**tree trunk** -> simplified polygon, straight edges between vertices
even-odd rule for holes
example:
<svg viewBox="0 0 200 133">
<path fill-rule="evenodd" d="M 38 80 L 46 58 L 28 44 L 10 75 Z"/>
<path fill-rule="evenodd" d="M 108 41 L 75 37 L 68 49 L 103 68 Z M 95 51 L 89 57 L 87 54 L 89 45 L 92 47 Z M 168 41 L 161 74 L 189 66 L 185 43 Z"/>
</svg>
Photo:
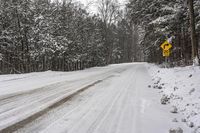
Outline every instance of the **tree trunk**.
<svg viewBox="0 0 200 133">
<path fill-rule="evenodd" d="M 195 25 L 195 21 L 194 10 L 194 6 L 193 2 L 194 4 L 193 0 L 189 0 L 188 6 L 189 6 L 190 23 L 191 35 L 192 52 L 193 65 L 199 65 L 198 49 L 197 44 L 196 34 Z"/>
<path fill-rule="evenodd" d="M 138 37 L 139 39 L 138 30 L 138 25 L 133 23 L 132 25 L 131 23 L 132 33 L 132 43 L 130 47 L 129 46 L 130 52 L 130 60 L 135 62 L 139 60 L 138 59 L 137 55 L 139 51 L 137 50 L 139 50 L 138 45 Z"/>
</svg>

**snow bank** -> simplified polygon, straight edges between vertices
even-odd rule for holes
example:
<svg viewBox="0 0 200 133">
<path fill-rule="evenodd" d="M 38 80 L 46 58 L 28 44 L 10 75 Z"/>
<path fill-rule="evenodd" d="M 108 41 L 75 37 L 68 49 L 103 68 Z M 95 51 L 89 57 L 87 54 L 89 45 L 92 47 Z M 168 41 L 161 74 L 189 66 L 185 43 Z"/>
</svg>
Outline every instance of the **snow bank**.
<svg viewBox="0 0 200 133">
<path fill-rule="evenodd" d="M 11 94 L 24 92 L 32 90 L 49 85 L 65 81 L 69 81 L 70 82 L 79 80 L 84 79 L 88 77 L 94 76 L 99 74 L 106 73 L 114 68 L 123 68 L 123 66 L 126 66 L 131 64 L 126 63 L 128 64 L 117 65 L 117 64 L 106 66 L 108 67 L 97 67 L 86 69 L 81 71 L 65 72 L 57 72 L 51 71 L 41 72 L 37 72 L 25 74 L 16 74 L 4 75 L 0 75 L 0 97 L 2 97 L 5 95 L 11 95 Z"/>
<path fill-rule="evenodd" d="M 176 107 L 178 109 L 178 113 L 180 113 L 183 117 L 181 121 L 188 125 L 189 127 L 193 128 L 194 132 L 195 133 L 200 133 L 200 68 L 191 66 L 186 67 L 170 68 L 171 69 L 163 68 L 159 68 L 158 66 L 152 65 L 149 68 L 149 72 L 152 76 L 152 79 L 154 83 L 153 88 L 155 89 L 159 89 L 159 93 L 162 95 L 166 96 L 170 99 L 169 103 L 172 107 Z"/>
</svg>

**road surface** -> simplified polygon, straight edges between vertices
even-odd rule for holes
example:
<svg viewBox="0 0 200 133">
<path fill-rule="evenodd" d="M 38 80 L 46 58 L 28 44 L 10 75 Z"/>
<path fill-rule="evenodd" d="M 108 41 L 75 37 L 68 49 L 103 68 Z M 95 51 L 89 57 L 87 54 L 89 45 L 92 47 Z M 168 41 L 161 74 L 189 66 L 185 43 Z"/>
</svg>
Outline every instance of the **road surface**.
<svg viewBox="0 0 200 133">
<path fill-rule="evenodd" d="M 99 68 L 94 68 L 78 72 L 69 73 L 70 76 L 60 82 L 54 83 L 40 87 L 19 91 L 11 91 L 6 94 L 4 89 L 4 95 L 0 95 L 0 132 L 7 133 L 7 132 L 26 133 L 104 133 L 167 133 L 172 126 L 180 126 L 172 123 L 172 119 L 177 116 L 169 113 L 169 107 L 160 105 L 159 94 L 147 85 L 153 84 L 150 76 L 148 73 L 148 63 L 135 63 L 133 64 L 111 65 L 111 66 Z M 15 85 L 18 80 L 24 80 L 16 78 Z M 11 85 L 14 82 L 9 81 Z M 73 76 L 73 80 L 69 78 Z M 22 84 L 26 85 L 26 81 Z"/>
</svg>

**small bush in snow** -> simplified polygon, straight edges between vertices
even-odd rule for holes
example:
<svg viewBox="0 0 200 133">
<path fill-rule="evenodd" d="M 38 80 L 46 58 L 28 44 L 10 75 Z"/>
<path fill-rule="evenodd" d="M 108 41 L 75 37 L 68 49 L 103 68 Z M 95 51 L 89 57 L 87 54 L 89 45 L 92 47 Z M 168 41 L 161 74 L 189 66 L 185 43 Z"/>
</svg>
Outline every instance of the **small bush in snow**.
<svg viewBox="0 0 200 133">
<path fill-rule="evenodd" d="M 178 87 L 174 87 L 174 91 L 178 90 Z"/>
<path fill-rule="evenodd" d="M 180 127 L 176 129 L 171 129 L 170 128 L 169 133 L 183 133 L 183 131 Z"/>
<path fill-rule="evenodd" d="M 188 122 L 187 125 L 191 128 L 195 127 L 194 126 L 194 123 L 192 122 Z"/>
<path fill-rule="evenodd" d="M 158 88 L 158 85 L 154 85 L 153 87 L 154 89 Z"/>
<path fill-rule="evenodd" d="M 165 104 L 169 103 L 170 98 L 166 95 L 163 95 L 161 99 L 161 104 Z"/>
<path fill-rule="evenodd" d="M 180 120 L 183 122 L 186 122 L 186 119 L 184 118 Z"/>
<path fill-rule="evenodd" d="M 172 113 L 178 113 L 178 110 L 176 106 L 173 106 L 171 112 Z"/>
<path fill-rule="evenodd" d="M 162 89 L 162 86 L 158 86 L 158 89 Z"/>
<path fill-rule="evenodd" d="M 177 122 L 179 121 L 175 118 L 171 121 L 173 122 Z"/>
<path fill-rule="evenodd" d="M 190 90 L 189 94 L 191 95 L 195 90 L 195 88 L 194 88 Z"/>
<path fill-rule="evenodd" d="M 190 79 L 192 76 L 192 74 L 190 74 L 189 77 Z"/>
<path fill-rule="evenodd" d="M 164 86 L 165 84 L 166 83 L 162 83 L 161 86 Z"/>
</svg>

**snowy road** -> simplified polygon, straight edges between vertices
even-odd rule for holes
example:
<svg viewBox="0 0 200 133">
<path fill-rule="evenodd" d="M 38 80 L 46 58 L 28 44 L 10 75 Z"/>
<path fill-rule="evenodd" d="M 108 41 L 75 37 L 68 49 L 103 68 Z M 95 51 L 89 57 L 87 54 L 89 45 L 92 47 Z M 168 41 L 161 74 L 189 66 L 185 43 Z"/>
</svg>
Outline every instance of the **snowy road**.
<svg viewBox="0 0 200 133">
<path fill-rule="evenodd" d="M 51 81 L 44 83 L 38 81 L 40 76 L 36 75 L 37 78 L 33 81 L 41 85 L 34 88 L 30 86 L 31 89 L 27 89 L 33 76 L 29 75 L 22 78 L 16 76 L 15 78 L 7 77 L 6 81 L 0 79 L 0 87 L 3 86 L 1 91 L 4 92 L 0 96 L 0 132 L 35 133 L 41 132 L 44 133 L 167 133 L 171 127 L 183 125 L 176 125 L 171 121 L 175 116 L 169 113 L 169 108 L 161 106 L 159 102 L 159 95 L 147 86 L 152 83 L 151 78 L 147 70 L 149 65 L 145 63 L 136 63 L 134 64 L 111 65 L 103 68 L 94 68 L 83 71 L 67 73 L 63 76 L 61 73 L 63 79 L 51 84 Z M 16 90 L 15 83 L 23 83 L 20 89 Z M 42 76 L 48 79 L 48 72 Z M 49 75 L 61 76 L 55 73 Z M 7 93 L 5 89 L 9 90 Z"/>
</svg>

